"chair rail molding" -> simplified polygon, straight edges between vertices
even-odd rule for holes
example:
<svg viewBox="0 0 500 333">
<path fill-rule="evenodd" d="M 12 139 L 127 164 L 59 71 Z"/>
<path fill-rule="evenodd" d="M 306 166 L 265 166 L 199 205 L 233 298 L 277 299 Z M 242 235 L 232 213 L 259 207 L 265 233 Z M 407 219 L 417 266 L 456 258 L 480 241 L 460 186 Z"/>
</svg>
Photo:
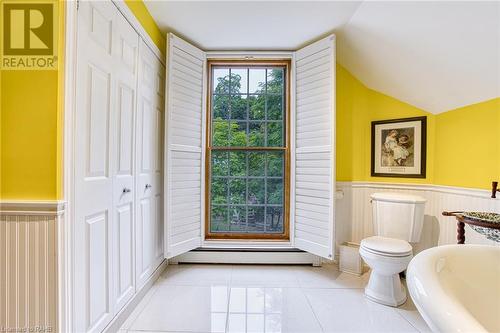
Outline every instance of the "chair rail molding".
<svg viewBox="0 0 500 333">
<path fill-rule="evenodd" d="M 373 182 L 351 181 L 337 181 L 337 186 L 340 188 L 347 186 L 354 188 L 364 188 L 387 189 L 394 189 L 422 191 L 430 191 L 450 194 L 465 195 L 483 198 L 491 198 L 491 191 L 482 189 L 458 187 L 442 185 L 426 184 L 397 183 L 383 182 Z"/>
<path fill-rule="evenodd" d="M 27 201 L 17 200 L 2 200 L 0 203 L 0 215 L 36 215 L 57 216 L 62 215 L 64 211 L 65 205 L 65 201 L 61 200 L 45 201 L 25 200 Z"/>
<path fill-rule="evenodd" d="M 57 331 L 59 327 L 58 322 L 58 247 L 57 236 L 60 228 L 64 223 L 65 201 L 11 201 L 1 200 L 0 206 L 0 267 L 4 268 L 0 274 L 0 308 L 5 310 L 0 312 L 0 328 L 10 331 Z"/>
</svg>

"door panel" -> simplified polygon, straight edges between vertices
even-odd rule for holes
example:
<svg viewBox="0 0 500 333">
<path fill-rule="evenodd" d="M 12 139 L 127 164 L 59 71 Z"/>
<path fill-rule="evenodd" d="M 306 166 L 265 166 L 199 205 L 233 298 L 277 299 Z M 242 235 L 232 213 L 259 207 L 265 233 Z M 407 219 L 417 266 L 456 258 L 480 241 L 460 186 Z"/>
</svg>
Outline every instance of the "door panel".
<svg viewBox="0 0 500 333">
<path fill-rule="evenodd" d="M 114 115 L 116 88 L 116 82 L 113 72 L 113 56 L 112 33 L 115 28 L 116 9 L 111 2 L 82 2 L 78 14 L 78 27 L 77 46 L 79 51 L 77 61 L 77 87 L 75 120 L 75 169 L 74 246 L 78 250 L 75 255 L 75 275 L 74 285 L 78 286 L 74 291 L 74 330 L 81 332 L 100 332 L 112 319 L 114 310 L 111 274 L 112 253 L 113 185 L 112 171 L 115 167 L 112 123 Z"/>
<path fill-rule="evenodd" d="M 140 205 L 141 218 L 140 219 L 140 236 L 141 234 L 140 242 L 141 250 L 142 248 L 140 259 L 141 259 L 140 270 L 140 275 L 139 277 L 141 280 L 147 277 L 151 268 L 151 235 L 152 231 L 151 224 L 152 220 L 151 217 L 151 198 L 148 197 L 141 200 Z"/>
<path fill-rule="evenodd" d="M 128 300 L 129 295 L 134 293 L 133 255 L 133 241 L 132 237 L 133 233 L 133 206 L 131 202 L 117 207 L 115 228 L 116 260 L 114 267 L 115 267 L 116 280 L 115 289 L 116 294 L 115 299 L 117 304 L 119 305 Z"/>
<path fill-rule="evenodd" d="M 163 214 L 162 216 L 163 208 L 162 210 L 163 200 L 162 195 L 158 194 L 159 195 L 155 195 L 155 201 L 154 199 L 155 207 L 155 218 L 156 222 L 155 229 L 155 261 L 158 262 L 163 260 Z"/>
<path fill-rule="evenodd" d="M 109 126 L 110 101 L 111 85 L 110 79 L 111 74 L 92 65 L 89 65 L 89 84 L 90 86 L 87 99 L 89 105 L 88 114 L 88 124 L 86 136 L 88 144 L 86 148 L 87 158 L 87 177 L 108 177 L 108 169 L 109 137 L 110 139 Z"/>
<path fill-rule="evenodd" d="M 113 223 L 114 247 L 113 260 L 114 304 L 116 314 L 134 294 L 135 274 L 134 270 L 133 225 L 135 209 L 134 205 L 135 195 L 135 167 L 134 163 L 135 149 L 135 131 L 137 72 L 138 43 L 139 39 L 138 35 L 122 15 L 117 12 L 115 19 L 115 28 L 113 32 L 113 52 L 114 66 L 113 74 L 116 79 L 116 91 L 115 110 L 112 124 L 113 132 L 114 157 L 113 180 L 113 209 L 115 213 Z"/>
<path fill-rule="evenodd" d="M 124 175 L 132 175 L 133 167 L 134 123 L 135 112 L 134 99 L 134 90 L 124 84 L 120 84 L 118 98 L 118 117 L 119 121 L 118 134 L 118 163 L 117 174 Z"/>
<path fill-rule="evenodd" d="M 136 256 L 138 263 L 136 271 L 137 287 L 140 288 L 163 260 L 163 253 L 162 248 L 158 248 L 158 243 L 163 241 L 163 206 L 158 204 L 162 197 L 162 168 L 163 130 L 162 126 L 164 103 L 163 94 L 158 93 L 160 83 L 158 78 L 164 77 L 164 68 L 149 48 L 141 40 L 139 48 L 139 70 L 138 93 L 137 146 L 137 196 L 138 208 L 136 244 Z"/>
<path fill-rule="evenodd" d="M 95 327 L 99 327 L 101 322 L 106 322 L 111 311 L 108 300 L 109 280 L 109 271 L 110 267 L 108 259 L 109 246 L 108 238 L 109 230 L 108 211 L 104 211 L 91 216 L 86 219 L 87 228 L 87 245 L 85 248 L 88 254 L 88 288 L 90 292 L 88 301 L 89 305 L 89 310 L 87 327 L 91 330 Z"/>
</svg>

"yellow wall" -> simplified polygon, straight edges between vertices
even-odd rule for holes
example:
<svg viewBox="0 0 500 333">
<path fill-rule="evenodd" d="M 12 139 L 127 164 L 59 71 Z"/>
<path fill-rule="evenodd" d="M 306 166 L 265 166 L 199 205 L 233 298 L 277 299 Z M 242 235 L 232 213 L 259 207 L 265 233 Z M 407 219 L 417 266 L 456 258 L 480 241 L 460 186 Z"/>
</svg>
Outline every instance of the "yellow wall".
<svg viewBox="0 0 500 333">
<path fill-rule="evenodd" d="M 436 115 L 436 139 L 435 164 L 435 184 L 490 189 L 492 181 L 500 181 L 500 98 L 468 106 Z"/>
<path fill-rule="evenodd" d="M 344 68 L 337 64 L 337 180 L 342 181 L 363 181 L 434 184 L 487 189 L 491 189 L 491 181 L 500 179 L 500 98 L 468 106 L 436 115 L 431 114 L 396 99 L 367 88 Z M 371 121 L 378 120 L 419 116 L 427 116 L 427 177 L 423 179 L 405 178 L 371 177 L 370 173 L 371 149 Z"/>
<path fill-rule="evenodd" d="M 369 181 L 411 183 L 432 183 L 433 163 L 432 157 L 434 149 L 434 116 L 422 110 L 393 98 L 370 89 L 366 87 L 341 66 L 337 64 L 337 132 L 336 136 L 337 154 L 337 180 L 342 181 Z M 371 159 L 371 122 L 378 120 L 412 117 L 417 116 L 427 116 L 427 175 L 426 179 L 403 178 L 371 177 L 370 163 Z"/>
<path fill-rule="evenodd" d="M 0 76 L 0 141 L 0 198 L 4 200 L 52 200 L 62 198 L 62 147 L 63 119 L 64 45 L 64 0 L 58 0 L 59 22 L 58 26 L 59 46 L 58 52 L 59 66 L 57 71 L 1 71 Z M 127 0 L 126 3 L 162 52 L 165 52 L 165 40 L 142 1 L 133 1 Z"/>
<path fill-rule="evenodd" d="M 57 84 L 62 76 L 63 51 L 64 45 L 61 37 L 64 32 L 64 15 L 57 15 L 58 19 L 57 26 L 59 39 L 58 48 L 58 70 L 3 70 L 0 76 L 0 120 L 1 143 L 0 148 L 0 199 L 12 199 L 49 200 L 58 198 L 58 191 L 60 166 L 58 162 L 58 141 L 60 137 L 58 126 L 62 110 L 59 106 L 62 102 L 61 85 Z M 64 1 L 60 0 L 55 2 L 57 14 L 64 11 Z"/>
<path fill-rule="evenodd" d="M 166 51 L 166 45 L 165 38 L 162 34 L 159 28 L 152 17 L 142 0 L 125 0 L 125 2 L 130 9 L 142 25 L 146 31 L 150 36 L 155 44 L 156 44 L 164 55 Z"/>
<path fill-rule="evenodd" d="M 4 71 L 1 76 L 1 98 L 1 186 L 0 197 L 4 199 L 56 199 L 56 173 L 57 119 L 57 71 L 23 71 Z"/>
</svg>

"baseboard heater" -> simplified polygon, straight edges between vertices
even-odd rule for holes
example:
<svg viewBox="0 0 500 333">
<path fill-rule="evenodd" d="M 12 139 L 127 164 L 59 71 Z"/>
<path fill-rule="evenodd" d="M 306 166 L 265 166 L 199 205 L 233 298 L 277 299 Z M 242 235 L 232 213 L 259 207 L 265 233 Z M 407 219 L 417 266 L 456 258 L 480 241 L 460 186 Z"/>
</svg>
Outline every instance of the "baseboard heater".
<svg viewBox="0 0 500 333">
<path fill-rule="evenodd" d="M 187 263 L 203 263 L 226 264 L 306 264 L 316 266 L 320 266 L 322 261 L 320 257 L 298 249 L 278 249 L 234 248 L 198 248 L 189 252 L 180 255 L 169 260 L 170 264 Z"/>
</svg>

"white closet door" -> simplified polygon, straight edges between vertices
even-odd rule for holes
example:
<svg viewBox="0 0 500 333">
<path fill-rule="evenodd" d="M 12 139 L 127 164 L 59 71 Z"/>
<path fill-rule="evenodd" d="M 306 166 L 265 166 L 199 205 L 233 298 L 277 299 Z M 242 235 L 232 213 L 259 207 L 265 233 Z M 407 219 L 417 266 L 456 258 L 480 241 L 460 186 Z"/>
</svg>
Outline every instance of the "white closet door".
<svg viewBox="0 0 500 333">
<path fill-rule="evenodd" d="M 112 2 L 93 2 L 81 1 L 78 13 L 78 28 L 77 86 L 75 120 L 74 147 L 75 161 L 74 180 L 75 184 L 74 211 L 74 246 L 75 250 L 74 277 L 74 331 L 83 332 L 101 332 L 113 317 L 112 263 L 113 235 L 112 231 L 113 209 L 113 172 L 116 163 L 113 133 L 114 129 L 113 124 L 117 85 L 113 72 L 114 66 L 116 19 L 116 9 Z"/>
<path fill-rule="evenodd" d="M 162 251 L 158 249 L 158 242 L 162 243 L 163 230 L 162 223 L 162 204 L 161 155 L 161 149 L 163 113 L 163 96 L 158 94 L 158 90 L 163 90 L 160 78 L 163 78 L 164 69 L 160 62 L 146 44 L 141 40 L 139 46 L 139 66 L 137 116 L 137 139 L 136 144 L 137 148 L 136 163 L 137 172 L 136 227 L 136 269 L 137 289 L 141 288 L 159 264 L 163 258 Z"/>
<path fill-rule="evenodd" d="M 153 130 L 153 149 L 154 153 L 153 166 L 153 185 L 151 189 L 153 193 L 154 225 L 153 265 L 155 269 L 159 266 L 164 259 L 164 224 L 163 207 L 164 203 L 163 190 L 163 169 L 164 155 L 163 151 L 164 135 L 165 94 L 165 67 L 155 56 L 154 90 L 154 107 Z M 145 43 L 142 41 L 143 46 L 147 47 Z"/>
<path fill-rule="evenodd" d="M 166 129 L 166 144 L 167 150 L 165 174 L 166 178 L 166 230 L 165 245 L 167 250 L 166 257 L 170 258 L 195 248 L 201 245 L 202 224 L 203 218 L 204 148 L 204 116 L 205 95 L 204 90 L 205 56 L 204 52 L 169 33 L 168 70 L 168 99 Z"/>
<path fill-rule="evenodd" d="M 115 111 L 111 122 L 114 129 L 113 144 L 116 152 L 113 173 L 113 207 L 114 217 L 112 221 L 113 247 L 113 276 L 114 302 L 115 312 L 119 311 L 135 293 L 134 282 L 135 278 L 134 265 L 134 222 L 135 202 L 134 198 L 135 192 L 135 134 L 137 67 L 138 43 L 139 38 L 137 33 L 121 14 L 117 14 L 115 24 L 117 29 L 114 40 L 114 69 L 113 74 L 116 80 L 115 93 Z"/>
<path fill-rule="evenodd" d="M 335 159 L 334 143 L 335 137 L 335 40 L 334 36 L 330 36 L 297 51 L 295 55 L 296 89 L 295 144 L 294 165 L 295 169 L 294 196 L 294 244 L 298 248 L 325 258 L 333 259 L 334 249 Z"/>
</svg>

